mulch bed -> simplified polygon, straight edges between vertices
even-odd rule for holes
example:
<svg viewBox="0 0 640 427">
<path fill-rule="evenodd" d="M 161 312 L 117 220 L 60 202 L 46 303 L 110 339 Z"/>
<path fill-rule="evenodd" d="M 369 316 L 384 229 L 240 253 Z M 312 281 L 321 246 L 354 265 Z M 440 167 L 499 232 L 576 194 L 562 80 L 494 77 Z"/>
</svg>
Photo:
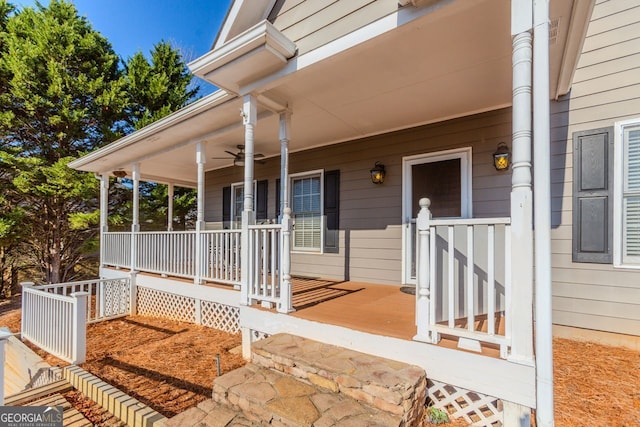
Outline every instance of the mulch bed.
<svg viewBox="0 0 640 427">
<path fill-rule="evenodd" d="M 88 347 L 87 362 L 82 367 L 166 416 L 170 417 L 210 397 L 216 372 L 215 355 L 220 353 L 222 374 L 241 366 L 245 363 L 241 355 L 230 351 L 241 344 L 241 337 L 195 325 L 150 317 L 135 316 L 89 325 L 87 335 Z M 640 425 L 640 352 L 621 348 L 561 339 L 554 339 L 554 380 L 556 425 L 565 427 L 600 426 L 621 426 Z M 0 302 L 0 326 L 8 326 L 14 333 L 20 330 L 20 296 Z M 76 402 L 75 406 L 97 425 L 113 425 L 111 419 L 80 394 L 68 397 Z M 51 365 L 66 364 L 40 350 L 36 349 Z M 448 426 L 466 425 L 458 420 Z"/>
</svg>

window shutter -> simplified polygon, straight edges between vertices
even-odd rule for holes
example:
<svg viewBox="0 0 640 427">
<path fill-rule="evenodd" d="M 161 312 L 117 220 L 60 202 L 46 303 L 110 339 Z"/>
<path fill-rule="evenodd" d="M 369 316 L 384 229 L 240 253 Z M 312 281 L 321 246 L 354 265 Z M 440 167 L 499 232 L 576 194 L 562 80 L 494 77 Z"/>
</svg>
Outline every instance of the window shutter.
<svg viewBox="0 0 640 427">
<path fill-rule="evenodd" d="M 623 250 L 622 259 L 623 263 L 640 264 L 640 126 L 635 125 L 629 129 L 625 129 L 623 137 L 624 143 L 624 155 L 625 161 L 624 170 L 623 193 L 622 208 L 623 206 Z"/>
<path fill-rule="evenodd" d="M 340 171 L 338 170 L 324 172 L 324 214 L 326 218 L 326 224 L 324 248 L 324 252 L 331 253 L 338 253 L 339 249 L 339 213 L 340 191 Z"/>
<path fill-rule="evenodd" d="M 222 192 L 222 214 L 223 228 L 227 229 L 230 228 L 231 214 L 231 187 L 229 186 L 227 187 L 223 187 Z"/>
<path fill-rule="evenodd" d="M 278 220 L 280 219 L 281 209 L 281 181 L 279 177 L 277 180 L 276 178 L 276 184 L 275 205 L 275 216 Z"/>
<path fill-rule="evenodd" d="M 267 220 L 267 209 L 268 187 L 268 180 L 263 180 L 261 181 L 257 181 L 256 186 L 256 220 Z"/>
<path fill-rule="evenodd" d="M 612 238 L 613 234 L 612 213 L 613 128 L 604 128 L 595 130 L 575 132 L 573 136 L 573 262 L 602 263 L 612 263 Z"/>
</svg>

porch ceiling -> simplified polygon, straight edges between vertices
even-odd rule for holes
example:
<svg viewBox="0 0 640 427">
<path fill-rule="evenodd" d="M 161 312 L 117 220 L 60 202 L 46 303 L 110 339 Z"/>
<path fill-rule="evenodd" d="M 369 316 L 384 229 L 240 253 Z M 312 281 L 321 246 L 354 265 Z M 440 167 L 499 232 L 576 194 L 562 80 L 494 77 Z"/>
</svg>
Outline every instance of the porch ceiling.
<svg viewBox="0 0 640 427">
<path fill-rule="evenodd" d="M 308 55 L 318 55 L 313 51 L 290 61 L 293 71 L 264 82 L 252 92 L 285 102 L 293 112 L 290 151 L 301 150 L 498 108 L 511 105 L 511 69 L 510 0 L 443 1 L 444 6 L 436 8 L 397 28 L 307 66 L 302 65 Z M 195 142 L 202 141 L 206 144 L 207 170 L 231 166 L 233 159 L 211 159 L 226 156 L 225 150 L 236 151 L 236 145 L 244 142 L 244 132 L 240 115 L 241 101 L 236 95 L 219 92 L 209 96 L 178 119 L 175 114 L 160 122 L 121 140 L 119 150 L 103 150 L 73 165 L 79 169 L 102 173 L 122 168 L 130 173 L 132 163 L 140 162 L 143 179 L 189 186 L 196 185 Z M 551 5 L 552 28 L 557 18 L 558 26 L 550 46 L 551 99 L 557 94 L 558 82 L 568 70 L 561 71 L 565 60 L 569 30 L 580 33 L 586 24 L 572 25 L 572 11 L 577 0 L 552 0 Z M 261 106 L 255 137 L 255 151 L 268 157 L 279 155 L 278 116 Z M 334 42 L 338 49 L 342 40 Z"/>
</svg>

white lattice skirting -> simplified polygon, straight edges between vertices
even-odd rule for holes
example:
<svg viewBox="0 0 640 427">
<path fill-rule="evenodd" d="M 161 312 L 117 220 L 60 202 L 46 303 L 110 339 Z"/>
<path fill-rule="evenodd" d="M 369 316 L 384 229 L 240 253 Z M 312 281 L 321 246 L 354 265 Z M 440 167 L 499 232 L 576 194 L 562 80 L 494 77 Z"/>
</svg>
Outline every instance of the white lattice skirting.
<svg viewBox="0 0 640 427">
<path fill-rule="evenodd" d="M 458 387 L 436 381 L 428 380 L 428 397 L 436 408 L 447 411 L 451 418 L 462 418 L 473 426 L 486 426 L 497 427 L 503 425 L 503 408 L 502 401 L 494 397 L 484 395 Z"/>
<path fill-rule="evenodd" d="M 230 333 L 237 333 L 240 331 L 239 320 L 240 312 L 239 308 L 209 301 L 201 301 L 201 307 L 202 325 Z"/>
<path fill-rule="evenodd" d="M 231 333 L 239 333 L 239 308 L 215 302 L 199 300 L 189 297 L 169 293 L 143 287 L 137 287 L 137 314 L 159 317 L 185 322 L 201 324 L 205 326 Z"/>
</svg>

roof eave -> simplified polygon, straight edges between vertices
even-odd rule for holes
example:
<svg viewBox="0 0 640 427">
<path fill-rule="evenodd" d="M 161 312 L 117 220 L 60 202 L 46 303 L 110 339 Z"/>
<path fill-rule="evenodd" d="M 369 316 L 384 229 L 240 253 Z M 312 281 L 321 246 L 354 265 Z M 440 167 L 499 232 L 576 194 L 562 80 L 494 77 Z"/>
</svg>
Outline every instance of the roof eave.
<svg viewBox="0 0 640 427">
<path fill-rule="evenodd" d="M 586 35 L 593 9 L 595 4 L 595 0 L 574 0 L 570 25 L 568 31 L 568 36 L 564 48 L 564 53 L 558 79 L 555 99 L 567 94 L 570 90 L 574 74 L 576 70 Z"/>
<path fill-rule="evenodd" d="M 145 127 L 69 163 L 69 167 L 78 170 L 93 172 L 98 172 L 91 167 L 91 164 L 111 154 L 129 146 L 140 142 L 177 124 L 196 116 L 236 97 L 236 95 L 227 92 L 223 90 L 219 90 Z"/>
</svg>

